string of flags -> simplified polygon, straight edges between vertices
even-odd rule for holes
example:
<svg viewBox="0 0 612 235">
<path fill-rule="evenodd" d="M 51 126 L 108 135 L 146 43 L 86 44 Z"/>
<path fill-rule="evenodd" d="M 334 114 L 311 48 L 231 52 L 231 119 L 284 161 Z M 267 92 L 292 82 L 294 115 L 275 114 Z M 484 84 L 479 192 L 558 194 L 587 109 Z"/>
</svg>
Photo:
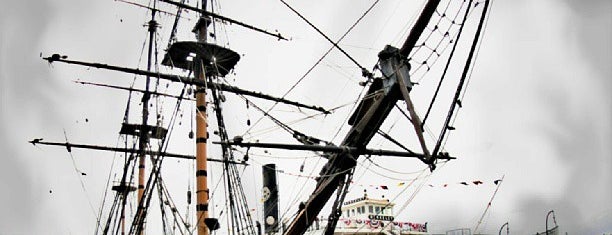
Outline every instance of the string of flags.
<svg viewBox="0 0 612 235">
<path fill-rule="evenodd" d="M 398 221 L 388 221 L 371 219 L 360 219 L 344 218 L 340 218 L 339 221 L 338 227 L 343 229 L 350 228 L 357 229 L 366 228 L 371 229 L 390 228 L 395 231 L 409 232 L 413 231 L 418 232 L 427 232 L 427 222 L 425 223 L 402 222 Z"/>
<path fill-rule="evenodd" d="M 451 183 L 437 184 L 428 184 L 429 187 L 433 188 L 437 188 L 439 187 L 444 188 L 456 185 L 471 186 L 478 186 L 487 184 L 487 182 L 480 180 L 474 180 L 470 181 L 463 181 Z M 389 188 L 398 187 L 402 187 L 409 183 L 407 182 L 415 179 L 410 179 L 410 180 L 399 182 L 395 185 L 388 185 L 358 184 L 352 180 L 351 183 L 356 186 L 366 187 L 383 190 L 389 190 Z M 284 170 L 277 169 L 278 173 L 289 175 L 297 177 L 301 177 L 315 179 L 319 176 L 315 176 L 299 174 L 289 172 L 285 172 Z M 494 180 L 490 182 L 496 185 L 503 180 L 499 179 Z"/>
<path fill-rule="evenodd" d="M 444 188 L 449 187 L 455 185 L 459 185 L 468 186 L 472 185 L 477 186 L 481 185 L 486 184 L 486 183 L 480 180 L 474 180 L 472 181 L 464 181 L 452 183 L 447 183 L 436 185 L 432 184 L 428 184 L 429 187 L 434 188 L 440 187 Z M 387 185 L 364 185 L 358 184 L 359 186 L 363 186 L 372 188 L 377 189 L 388 190 L 388 189 L 393 186 Z M 399 182 L 396 187 L 402 187 L 408 183 L 406 182 Z M 503 180 L 499 179 L 496 179 L 498 180 L 493 180 L 492 183 L 496 185 Z"/>
<path fill-rule="evenodd" d="M 468 181 L 464 181 L 456 183 L 459 184 L 466 186 L 473 185 L 479 186 L 477 185 L 485 184 L 483 181 L 479 180 L 475 180 L 470 182 Z M 491 181 L 496 185 L 503 180 L 500 179 L 499 179 Z M 446 184 L 442 184 L 442 187 L 447 187 L 451 185 L 452 184 L 444 183 Z M 430 184 L 427 186 L 431 187 L 435 187 L 434 185 Z"/>
<path fill-rule="evenodd" d="M 420 178 L 414 178 L 410 179 L 406 179 L 405 181 L 401 181 L 394 185 L 383 184 L 379 185 L 369 184 L 358 184 L 353 181 L 349 182 L 355 186 L 365 187 L 382 190 L 388 190 L 393 187 L 398 188 L 403 187 L 411 181 L 413 181 Z M 431 188 L 445 188 L 450 187 L 455 185 L 472 186 L 478 186 L 488 184 L 488 180 L 487 182 L 480 180 L 473 180 L 471 181 L 463 181 L 451 183 L 437 184 L 427 184 Z M 296 173 L 288 172 L 280 169 L 276 169 L 277 173 L 298 177 L 307 178 L 316 180 L 320 176 L 315 176 Z M 490 180 L 493 184 L 498 185 L 503 179 Z M 304 162 L 300 167 L 300 173 L 303 173 L 303 168 Z"/>
<path fill-rule="evenodd" d="M 282 174 L 288 175 L 296 177 L 307 178 L 316 180 L 316 179 L 321 176 L 317 176 L 301 174 L 296 173 L 288 172 L 285 171 L 280 169 L 276 169 L 276 172 Z M 417 179 L 421 179 L 419 178 L 413 178 L 411 179 L 405 179 L 405 181 L 411 181 Z M 303 164 L 300 168 L 300 173 L 303 172 Z M 351 183 L 353 184 L 356 183 L 352 181 Z M 364 185 L 358 185 L 361 186 L 366 186 Z M 373 185 L 368 185 L 371 186 Z"/>
</svg>

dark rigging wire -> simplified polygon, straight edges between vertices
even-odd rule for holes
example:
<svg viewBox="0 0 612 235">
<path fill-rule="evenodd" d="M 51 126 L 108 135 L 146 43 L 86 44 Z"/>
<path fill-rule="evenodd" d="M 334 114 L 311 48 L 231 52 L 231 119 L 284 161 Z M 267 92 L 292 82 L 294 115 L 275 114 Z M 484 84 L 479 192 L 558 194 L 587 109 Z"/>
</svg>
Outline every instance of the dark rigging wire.
<svg viewBox="0 0 612 235">
<path fill-rule="evenodd" d="M 399 147 L 410 153 L 415 153 L 403 145 L 398 141 L 391 137 L 390 135 L 379 129 L 377 132 L 380 135 L 386 139 L 390 141 Z"/>
<path fill-rule="evenodd" d="M 282 98 L 284 98 L 300 83 L 312 72 L 333 49 L 339 43 L 356 27 L 358 23 L 360 23 L 363 18 L 377 5 L 380 0 L 376 0 L 352 25 L 334 44 L 335 45 L 331 47 L 309 68 L 304 75 L 303 75 L 292 85 L 290 89 L 283 94 Z M 245 132 L 248 132 L 262 120 L 263 116 L 255 122 L 251 128 L 250 128 Z M 270 112 L 279 102 L 275 102 L 266 112 Z"/>
<path fill-rule="evenodd" d="M 472 77 L 471 78 L 474 68 L 475 68 L 475 64 L 479 54 L 482 43 L 479 43 L 477 49 L 476 49 L 472 65 L 470 69 L 469 75 L 468 75 L 464 90 L 461 96 L 461 100 L 463 100 L 466 94 Z M 481 38 L 480 41 L 483 41 L 486 34 L 487 27 L 489 18 L 492 10 L 492 3 L 491 1 L 491 5 L 489 8 L 489 13 L 487 13 L 487 16 L 484 23 L 483 29 L 483 33 Z M 452 121 L 451 125 L 453 125 L 457 117 L 458 113 L 456 113 L 456 114 Z M 443 142 L 442 147 L 446 144 L 446 141 L 448 141 L 448 138 L 445 138 L 444 143 Z M 477 6 L 482 2 L 476 2 L 475 7 Z"/>
<path fill-rule="evenodd" d="M 409 61 L 414 61 L 418 66 L 412 69 L 410 73 L 411 77 L 415 74 L 423 67 L 427 67 L 427 69 L 422 73 L 418 79 L 416 79 L 416 83 L 419 83 L 423 78 L 430 70 L 433 65 L 437 62 L 440 57 L 440 55 L 444 53 L 451 43 L 452 45 L 454 41 L 453 39 L 449 39 L 447 43 L 441 48 L 442 42 L 451 37 L 450 32 L 451 28 L 458 25 L 455 21 L 460 14 L 459 14 L 465 5 L 465 1 L 463 1 L 452 18 L 452 20 L 448 16 L 446 12 L 448 11 L 451 0 L 442 14 L 437 11 L 436 12 L 440 17 L 437 22 L 432 29 L 426 28 L 430 31 L 428 35 L 423 42 L 415 46 L 416 50 L 412 51 Z M 443 36 L 436 44 L 433 48 L 427 45 L 426 43 L 435 31 Z M 420 50 L 424 48 L 430 51 L 426 58 L 417 62 L 415 58 Z M 443 18 L 451 22 L 451 24 L 443 31 L 439 26 L 439 25 Z M 429 62 L 430 58 L 434 55 L 436 55 L 435 59 L 431 62 Z M 457 34 L 455 32 L 452 38 L 455 38 Z"/>
<path fill-rule="evenodd" d="M 489 6 L 489 0 L 485 0 L 485 4 L 480 18 L 478 27 L 473 40 L 470 51 L 463 70 L 461 78 L 456 91 L 443 127 L 433 152 L 434 157 L 440 148 L 446 132 L 450 128 L 449 124 L 453 115 L 455 109 L 458 104 L 460 104 L 459 97 L 463 88 L 466 76 L 468 72 L 474 56 L 474 52 L 479 41 L 481 37 L 481 32 L 487 15 L 487 11 Z"/>
<path fill-rule="evenodd" d="M 427 111 L 423 119 L 421 127 L 423 127 L 424 126 L 433 106 L 445 77 L 457 46 L 460 43 L 457 43 L 459 40 L 464 26 L 471 7 L 470 8 L 471 4 L 471 0 L 467 7 L 461 24 L 454 44 L 449 56 L 448 60 L 446 64 L 435 92 L 433 97 L 430 103 Z"/>
<path fill-rule="evenodd" d="M 307 19 L 296 10 L 283 0 L 280 0 L 283 4 L 287 6 L 289 9 L 295 13 L 308 24 L 320 34 L 336 48 L 339 50 L 356 65 L 362 70 L 362 75 L 371 79 L 372 75 L 366 68 L 361 65 L 335 42 L 333 41 L 326 35 L 321 31 Z M 378 0 L 373 4 L 375 5 L 379 0 Z M 370 8 L 365 13 L 369 12 Z"/>
<path fill-rule="evenodd" d="M 110 227 L 109 227 L 111 223 L 113 211 L 117 208 L 117 204 L 122 197 L 121 193 L 116 193 L 113 203 L 109 212 L 109 215 L 104 229 L 102 234 L 107 234 Z M 124 115 L 123 120 L 124 123 L 127 123 L 129 118 L 130 102 L 132 95 L 132 90 L 129 90 L 128 97 Z M 121 183 L 125 183 L 125 179 L 127 172 L 129 168 L 129 163 L 132 159 L 128 160 L 127 153 L 125 157 L 125 162 Z M 147 41 L 148 33 L 146 33 L 147 37 L 143 41 L 141 48 L 140 55 L 138 60 L 138 64 L 140 64 L 142 60 L 145 46 Z M 123 197 L 123 201 L 121 203 L 121 210 L 124 210 L 127 198 Z M 135 74 L 130 88 L 133 89 L 137 76 Z M 106 191 L 105 193 L 100 212 L 102 212 L 106 197 Z M 133 175 L 133 171 L 129 182 L 132 183 Z M 110 179 L 110 171 L 109 173 L 109 178 L 107 179 L 107 183 Z M 127 145 L 127 137 L 126 139 L 126 147 Z M 97 228 L 95 233 L 97 234 Z"/>
<path fill-rule="evenodd" d="M 178 27 L 179 20 L 181 16 L 180 16 L 183 11 L 182 7 L 178 6 L 177 7 L 177 13 L 175 16 L 175 18 L 171 32 L 168 42 L 167 48 L 171 48 L 170 47 L 176 40 L 177 27 Z M 181 0 L 180 3 L 184 3 L 185 1 L 186 0 Z"/>
<path fill-rule="evenodd" d="M 97 224 L 97 229 L 101 227 L 100 223 L 100 219 L 96 213 L 88 193 L 87 192 L 84 182 L 81 176 L 87 175 L 86 174 L 78 169 L 73 155 L 68 145 L 67 147 L 68 153 L 71 159 L 73 167 L 74 167 L 75 173 L 77 173 L 77 177 L 78 177 L 82 188 L 88 201 L 88 203 L 92 212 L 96 218 Z M 67 144 L 68 142 L 67 135 L 65 129 L 64 132 L 64 136 L 66 140 Z"/>
</svg>

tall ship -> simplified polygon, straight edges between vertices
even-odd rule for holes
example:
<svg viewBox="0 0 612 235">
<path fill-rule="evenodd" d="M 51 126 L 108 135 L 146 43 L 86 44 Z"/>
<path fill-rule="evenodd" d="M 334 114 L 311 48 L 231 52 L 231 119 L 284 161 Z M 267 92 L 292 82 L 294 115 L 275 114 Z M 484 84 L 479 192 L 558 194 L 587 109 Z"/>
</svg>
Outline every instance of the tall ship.
<svg viewBox="0 0 612 235">
<path fill-rule="evenodd" d="M 122 121 L 112 124 L 119 136 L 115 145 L 107 143 L 82 143 L 66 132 L 64 141 L 37 137 L 30 141 L 35 146 L 57 146 L 65 148 L 72 159 L 88 152 L 102 152 L 114 157 L 111 164 L 100 168 L 110 168 L 100 206 L 90 203 L 95 219 L 92 234 L 381 234 L 429 234 L 431 228 L 426 221 L 411 222 L 403 211 L 424 184 L 423 179 L 456 156 L 444 149 L 449 135 L 456 129 L 455 121 L 464 103 L 464 97 L 490 8 L 490 0 L 428 0 L 413 9 L 391 9 L 397 11 L 414 11 L 412 18 L 402 15 L 404 28 L 377 27 L 374 23 L 363 27 L 373 14 L 380 17 L 393 15 L 389 8 L 379 9 L 379 0 L 356 3 L 349 13 L 338 16 L 356 16 L 343 35 L 328 35 L 317 19 L 311 19 L 301 10 L 305 3 L 283 0 L 271 4 L 269 11 L 257 3 L 240 2 L 238 9 L 227 9 L 221 1 L 152 0 L 148 2 L 120 0 L 114 4 L 138 9 L 146 14 L 143 33 L 147 36 L 142 45 L 141 62 L 135 66 L 77 59 L 86 55 L 64 54 L 60 50 L 41 56 L 53 69 L 74 65 L 92 73 L 104 73 L 117 79 L 103 82 L 92 81 L 84 77 L 74 81 L 88 89 L 103 89 L 121 92 L 125 100 Z M 364 32 L 373 40 L 383 29 L 396 32 L 396 41 L 362 47 L 345 42 L 354 30 Z M 291 53 L 305 43 L 319 43 L 328 49 L 317 59 Z M 373 185 L 377 178 L 395 179 L 403 189 L 389 198 L 382 194 L 372 195 L 374 189 L 387 190 L 388 185 Z M 270 28 L 287 25 L 288 21 L 311 33 L 310 38 Z M 365 174 L 370 167 L 385 169 L 386 174 Z M 243 17 L 225 12 L 251 12 L 258 17 Z M 271 56 L 282 57 L 281 62 L 272 64 L 266 62 Z M 274 19 L 266 15 L 281 11 L 284 18 Z M 323 5 L 311 9 L 325 11 Z M 393 178 L 397 174 L 414 177 Z M 99 120 L 113 117 L 91 117 Z M 411 173 L 404 169 L 420 169 Z M 243 36 L 234 40 L 235 33 Z M 413 190 L 410 196 L 405 189 Z"/>
</svg>

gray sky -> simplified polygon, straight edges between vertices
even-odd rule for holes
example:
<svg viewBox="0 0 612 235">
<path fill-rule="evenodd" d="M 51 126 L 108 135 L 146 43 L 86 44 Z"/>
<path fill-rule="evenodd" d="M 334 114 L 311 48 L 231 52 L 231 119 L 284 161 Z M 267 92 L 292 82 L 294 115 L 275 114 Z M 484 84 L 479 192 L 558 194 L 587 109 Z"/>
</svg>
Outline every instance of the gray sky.
<svg viewBox="0 0 612 235">
<path fill-rule="evenodd" d="M 403 220 L 429 223 L 433 233 L 461 227 L 474 228 L 495 188 L 491 181 L 506 176 L 480 229 L 486 233 L 495 233 L 503 223 L 509 222 L 513 233 L 522 234 L 543 231 L 546 213 L 553 208 L 562 230 L 572 234 L 594 234 L 612 231 L 612 144 L 612 97 L 609 92 L 612 87 L 612 2 L 603 0 L 581 1 L 570 0 L 512 1 L 496 0 L 494 4 L 473 74 L 453 132 L 445 148 L 459 159 L 446 164 L 423 182 L 437 186 L 449 183 L 450 187 L 424 187 L 398 217 Z M 88 176 L 78 176 L 71 159 L 62 148 L 34 147 L 26 142 L 39 136 L 51 141 L 64 141 L 64 129 L 70 141 L 93 144 L 115 145 L 127 98 L 126 92 L 77 85 L 70 81 L 78 79 L 124 85 L 130 85 L 133 76 L 61 64 L 49 65 L 38 57 L 60 52 L 74 59 L 145 68 L 138 60 L 147 29 L 141 26 L 149 19 L 143 9 L 113 1 L 40 1 L 34 3 L 19 1 L 5 2 L 0 10 L 0 144 L 4 162 L 0 166 L 0 185 L 4 189 L 0 197 L 0 234 L 91 234 L 96 221 L 89 202 L 98 210 L 111 164 L 121 162 L 107 153 L 74 151 L 75 165 Z M 227 79 L 238 85 L 281 96 L 330 46 L 277 0 L 266 0 L 253 6 L 247 1 L 220 2 L 223 14 L 269 29 L 277 29 L 293 41 L 283 42 L 233 26 L 217 33 L 222 44 L 227 34 L 231 48 L 243 55 L 235 73 Z M 386 44 L 398 46 L 409 20 L 420 8 L 422 1 L 390 1 L 381 2 L 343 42 L 343 47 L 367 68 L 375 64 L 378 51 Z M 354 100 L 361 88 L 355 84 L 362 79 L 354 65 L 334 51 L 288 98 L 327 107 L 334 107 Z M 339 38 L 372 2 L 363 0 L 346 1 L 329 3 L 289 1 L 333 39 Z M 416 175 L 392 173 L 363 161 L 356 171 L 362 185 L 352 187 L 349 197 L 359 197 L 363 189 L 375 196 L 397 197 L 397 211 L 415 190 L 414 185 L 403 193 L 396 184 L 407 181 L 380 177 L 377 173 L 410 180 Z M 317 158 L 302 158 L 313 154 L 271 151 L 272 155 L 286 159 L 252 155 L 252 168 L 245 170 L 247 195 L 254 208 L 260 193 L 260 164 L 275 162 L 285 172 L 296 173 L 303 162 L 306 172 L 317 173 L 323 162 Z M 314 181 L 281 174 L 281 213 L 288 210 L 291 215 L 297 208 L 292 199 L 304 200 L 314 187 Z M 294 125 L 309 134 L 330 140 L 351 110 L 343 109 L 327 117 Z M 255 120 L 261 115 L 253 109 L 245 110 L 244 102 L 228 96 L 226 107 L 230 136 L 243 134 L 247 119 Z M 167 167 L 166 180 L 177 193 L 177 203 L 184 205 L 184 184 L 188 181 L 187 162 L 170 161 Z M 438 78 L 440 63 L 414 90 L 416 107 L 422 115 L 429 97 L 426 93 Z M 190 110 L 187 105 L 171 151 L 190 154 L 192 148 L 187 138 Z M 374 161 L 395 171 L 410 172 L 424 168 L 418 161 L 375 156 Z M 390 133 L 414 149 L 418 148 L 408 122 L 400 120 Z M 305 116 L 288 107 L 279 105 L 273 113 L 286 122 Z M 292 142 L 281 130 L 254 136 L 251 140 Z M 162 19 L 160 48 L 165 48 L 170 22 L 167 16 Z M 182 25 L 181 40 L 191 40 L 192 19 Z M 392 148 L 389 144 L 376 137 L 369 147 Z M 456 182 L 482 180 L 485 184 L 478 186 L 460 186 Z M 400 115 L 393 113 L 383 127 L 386 131 Z M 391 185 L 388 191 L 377 190 L 367 185 Z M 460 58 L 453 76 L 458 77 L 464 56 Z M 271 122 L 262 122 L 253 131 L 272 126 Z M 270 107 L 267 101 L 255 101 L 263 107 Z M 137 113 L 138 104 L 133 103 L 132 112 Z M 339 142 L 346 129 L 333 141 Z M 160 106 L 171 107 L 173 101 Z M 254 154 L 267 154 L 253 149 Z"/>
</svg>

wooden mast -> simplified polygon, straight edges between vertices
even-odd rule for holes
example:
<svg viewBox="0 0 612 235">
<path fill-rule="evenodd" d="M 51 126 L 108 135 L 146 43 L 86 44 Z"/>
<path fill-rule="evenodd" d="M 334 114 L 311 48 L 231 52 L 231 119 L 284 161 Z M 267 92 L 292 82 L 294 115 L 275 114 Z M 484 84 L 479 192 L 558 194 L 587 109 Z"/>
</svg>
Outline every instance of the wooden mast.
<svg viewBox="0 0 612 235">
<path fill-rule="evenodd" d="M 206 96 L 206 91 L 205 87 L 199 86 L 196 93 L 196 100 L 197 114 L 195 115 L 196 123 L 196 216 L 197 220 L 196 225 L 198 235 L 209 235 L 209 230 L 205 222 L 208 217 L 208 208 L 209 190 L 207 184 L 207 143 L 208 135 L 207 131 Z M 196 26 L 195 32 L 197 39 L 200 42 L 205 43 L 207 39 L 207 31 L 208 21 L 202 22 L 202 17 Z M 197 58 L 196 78 L 202 81 L 206 81 L 203 60 L 202 58 Z M 202 9 L 206 10 L 206 0 L 202 0 Z"/>
<path fill-rule="evenodd" d="M 197 204 L 196 208 L 197 214 L 197 227 L 198 235 L 208 235 L 208 229 L 204 222 L 205 219 L 208 218 L 208 196 L 209 191 L 207 185 L 207 144 L 206 142 L 208 138 L 207 134 L 206 99 L 206 94 L 205 90 L 201 90 L 196 95 L 196 105 L 198 111 L 195 118 L 196 120 L 196 174 L 196 190 Z M 201 72 L 200 77 L 205 76 Z"/>
<path fill-rule="evenodd" d="M 328 162 L 323 168 L 318 179 L 316 188 L 306 202 L 302 204 L 293 220 L 284 234 L 291 235 L 304 234 L 324 206 L 341 183 L 345 181 L 349 171 L 356 166 L 360 154 L 336 153 L 329 156 Z M 397 97 L 401 91 L 397 89 L 386 89 L 382 83 L 373 84 L 369 88 L 368 95 L 375 97 L 370 101 L 362 100 L 358 108 L 349 121 L 352 126 L 341 145 L 356 148 L 365 148 L 397 102 Z M 417 20 L 401 49 L 388 46 L 379 53 L 379 65 L 388 69 L 387 74 L 394 74 L 405 73 L 405 77 L 389 80 L 390 87 L 397 86 L 398 79 L 409 79 L 409 70 L 407 66 L 399 66 L 410 53 L 438 6 L 440 0 L 428 0 L 421 14 Z M 337 222 L 337 215 L 332 217 L 330 222 Z"/>
<path fill-rule="evenodd" d="M 144 188 L 145 180 L 146 150 L 149 144 L 150 137 L 148 131 L 141 131 L 139 139 L 139 150 L 138 181 L 138 207 L 144 207 Z M 149 39 L 148 46 L 148 50 L 147 71 L 151 72 L 153 58 L 152 57 L 155 32 L 157 27 L 157 23 L 155 20 L 156 13 L 155 6 L 155 1 L 153 1 L 153 8 L 151 12 L 151 19 L 148 23 Z M 146 77 L 145 89 L 142 100 L 142 126 L 148 126 L 148 121 L 149 111 L 148 109 L 150 97 L 150 85 L 151 75 Z M 144 225 L 146 220 L 142 220 L 143 225 L 140 234 L 145 234 Z M 125 222 L 122 216 L 122 234 L 125 234 L 123 222 Z"/>
</svg>

